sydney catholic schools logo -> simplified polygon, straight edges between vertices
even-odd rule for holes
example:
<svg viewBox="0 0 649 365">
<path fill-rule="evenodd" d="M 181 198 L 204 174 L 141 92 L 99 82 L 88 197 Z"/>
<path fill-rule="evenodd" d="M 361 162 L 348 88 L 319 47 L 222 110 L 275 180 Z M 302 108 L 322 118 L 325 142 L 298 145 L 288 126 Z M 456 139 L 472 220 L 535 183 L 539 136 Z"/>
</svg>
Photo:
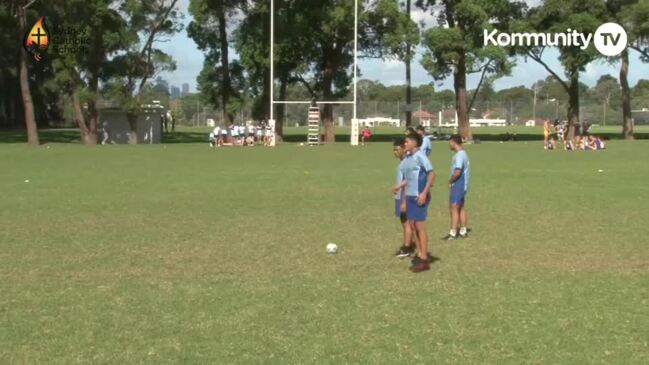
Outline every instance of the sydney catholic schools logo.
<svg viewBox="0 0 649 365">
<path fill-rule="evenodd" d="M 623 27 L 616 23 L 605 23 L 598 27 L 594 34 L 588 33 L 581 33 L 575 30 L 569 29 L 563 33 L 499 33 L 496 29 L 490 32 L 485 29 L 483 33 L 484 46 L 492 45 L 499 46 L 541 46 L 578 47 L 583 50 L 589 47 L 590 43 L 593 42 L 595 47 L 602 55 L 611 57 L 619 55 L 627 46 L 627 34 Z"/>
<path fill-rule="evenodd" d="M 44 17 L 41 17 L 32 28 L 25 36 L 25 39 L 23 45 L 25 49 L 28 53 L 32 55 L 37 62 L 41 61 L 43 59 L 43 55 L 49 47 L 50 42 L 50 38 L 49 33 L 46 26 Z"/>
</svg>

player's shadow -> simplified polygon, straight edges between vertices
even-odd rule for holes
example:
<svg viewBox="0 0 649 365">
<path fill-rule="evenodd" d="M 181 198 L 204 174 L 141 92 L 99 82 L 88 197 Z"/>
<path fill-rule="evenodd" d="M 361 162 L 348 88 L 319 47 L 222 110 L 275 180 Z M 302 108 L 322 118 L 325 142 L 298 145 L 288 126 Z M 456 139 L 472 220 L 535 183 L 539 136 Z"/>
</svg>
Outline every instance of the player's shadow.
<svg viewBox="0 0 649 365">
<path fill-rule="evenodd" d="M 430 264 L 433 264 L 439 261 L 441 261 L 441 258 L 431 255 L 428 255 L 428 260 Z"/>
</svg>

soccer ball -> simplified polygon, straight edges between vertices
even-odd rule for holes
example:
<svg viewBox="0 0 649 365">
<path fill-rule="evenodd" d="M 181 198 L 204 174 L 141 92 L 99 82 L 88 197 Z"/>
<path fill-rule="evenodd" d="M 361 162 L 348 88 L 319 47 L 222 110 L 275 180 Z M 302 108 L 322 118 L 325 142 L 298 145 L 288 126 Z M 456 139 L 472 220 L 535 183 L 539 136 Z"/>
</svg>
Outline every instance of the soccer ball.
<svg viewBox="0 0 649 365">
<path fill-rule="evenodd" d="M 336 244 L 332 243 L 328 243 L 326 247 L 326 250 L 328 254 L 333 254 L 337 253 L 338 247 Z"/>
</svg>

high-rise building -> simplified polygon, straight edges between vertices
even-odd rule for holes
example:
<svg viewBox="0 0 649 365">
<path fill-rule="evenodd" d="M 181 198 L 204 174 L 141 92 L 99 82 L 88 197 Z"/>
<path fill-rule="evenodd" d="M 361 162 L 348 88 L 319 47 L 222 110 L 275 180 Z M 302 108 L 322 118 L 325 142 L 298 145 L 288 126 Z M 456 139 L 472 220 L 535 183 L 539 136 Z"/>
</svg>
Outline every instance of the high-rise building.
<svg viewBox="0 0 649 365">
<path fill-rule="evenodd" d="M 179 87 L 175 86 L 171 86 L 171 90 L 170 95 L 171 93 L 171 98 L 175 99 L 181 96 L 181 90 Z"/>
<path fill-rule="evenodd" d="M 182 95 L 184 96 L 189 94 L 189 84 L 187 83 L 183 83 L 182 86 Z"/>
</svg>

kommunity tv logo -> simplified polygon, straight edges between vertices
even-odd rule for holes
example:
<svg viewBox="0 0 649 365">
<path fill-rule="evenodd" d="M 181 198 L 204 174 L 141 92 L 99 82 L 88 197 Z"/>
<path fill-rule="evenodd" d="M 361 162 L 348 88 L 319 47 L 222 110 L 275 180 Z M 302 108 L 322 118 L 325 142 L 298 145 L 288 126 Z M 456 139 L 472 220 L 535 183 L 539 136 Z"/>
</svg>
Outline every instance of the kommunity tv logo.
<svg viewBox="0 0 649 365">
<path fill-rule="evenodd" d="M 623 27 L 616 23 L 609 22 L 599 26 L 595 33 L 582 33 L 568 28 L 564 33 L 506 33 L 495 30 L 489 31 L 485 29 L 483 33 L 484 46 L 492 45 L 497 46 L 546 46 L 569 47 L 578 47 L 583 51 L 593 42 L 596 49 L 604 56 L 617 56 L 627 47 L 627 34 Z"/>
</svg>

